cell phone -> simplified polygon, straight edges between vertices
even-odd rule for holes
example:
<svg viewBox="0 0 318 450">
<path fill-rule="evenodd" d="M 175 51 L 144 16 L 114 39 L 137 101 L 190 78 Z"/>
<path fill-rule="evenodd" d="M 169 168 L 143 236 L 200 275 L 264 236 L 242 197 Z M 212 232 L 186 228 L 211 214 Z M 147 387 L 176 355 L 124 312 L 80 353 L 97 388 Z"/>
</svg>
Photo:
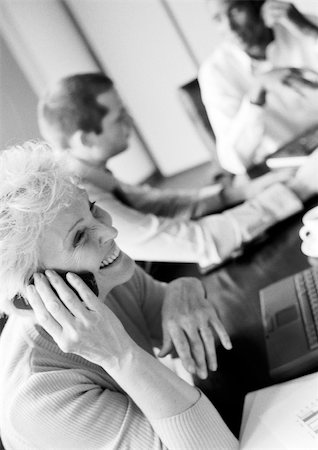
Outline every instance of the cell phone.
<svg viewBox="0 0 318 450">
<path fill-rule="evenodd" d="M 98 297 L 99 292 L 96 280 L 94 275 L 90 272 L 80 272 L 76 273 L 87 285 L 94 293 Z M 13 300 L 13 304 L 17 309 L 30 310 L 32 309 L 31 305 L 28 302 L 21 294 L 16 294 Z M 66 277 L 67 272 L 54 269 L 63 279 L 68 286 L 78 295 L 77 291 L 71 286 Z M 33 276 L 30 280 L 30 284 L 34 284 Z M 55 292 L 54 288 L 51 286 Z"/>
</svg>

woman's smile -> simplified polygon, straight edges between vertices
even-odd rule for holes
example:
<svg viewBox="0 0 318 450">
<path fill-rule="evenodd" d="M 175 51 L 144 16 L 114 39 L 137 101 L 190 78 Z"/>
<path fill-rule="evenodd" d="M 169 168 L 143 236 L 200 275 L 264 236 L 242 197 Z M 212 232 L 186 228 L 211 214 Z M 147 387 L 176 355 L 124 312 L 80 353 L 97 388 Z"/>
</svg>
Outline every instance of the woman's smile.
<svg viewBox="0 0 318 450">
<path fill-rule="evenodd" d="M 114 261 L 116 261 L 121 253 L 115 242 L 113 242 L 111 251 L 102 261 L 100 266 L 100 270 L 104 269 L 108 266 L 113 265 Z"/>
</svg>

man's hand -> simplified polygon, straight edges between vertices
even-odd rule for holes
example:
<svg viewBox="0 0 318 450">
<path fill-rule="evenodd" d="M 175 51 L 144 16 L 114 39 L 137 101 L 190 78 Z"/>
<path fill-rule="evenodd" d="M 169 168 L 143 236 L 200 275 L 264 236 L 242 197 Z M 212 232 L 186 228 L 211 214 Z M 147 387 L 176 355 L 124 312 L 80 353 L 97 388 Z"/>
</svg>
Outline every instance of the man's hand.
<svg viewBox="0 0 318 450">
<path fill-rule="evenodd" d="M 274 170 L 263 175 L 257 178 L 252 180 L 246 175 L 237 175 L 234 179 L 231 185 L 226 187 L 224 195 L 228 196 L 229 199 L 237 200 L 239 202 L 251 199 L 258 195 L 270 186 L 277 183 L 284 183 L 291 179 L 295 172 L 295 168 L 287 168 L 285 169 Z"/>
<path fill-rule="evenodd" d="M 224 327 L 220 321 L 214 308 L 210 302 L 206 297 L 204 288 L 201 282 L 195 278 L 180 278 L 168 284 L 167 290 L 162 309 L 163 344 L 158 356 L 163 357 L 170 353 L 174 347 L 184 366 L 190 373 L 196 374 L 201 378 L 206 378 L 209 370 L 217 370 L 217 363 L 215 347 L 215 341 L 213 331 L 217 333 L 223 346 L 227 349 L 231 349 L 232 347 L 230 339 Z"/>
<path fill-rule="evenodd" d="M 307 200 L 311 197 L 318 194 L 318 179 L 317 175 L 318 171 L 318 149 L 316 149 L 311 155 L 307 157 L 306 161 L 297 171 L 295 176 L 287 183 L 286 183 L 289 188 L 293 190 L 298 197 L 303 201 Z"/>
<path fill-rule="evenodd" d="M 267 0 L 264 4 L 262 8 L 262 14 L 264 22 L 267 27 L 272 28 L 276 24 L 281 22 L 290 28 L 291 31 L 305 33 L 314 33 L 317 29 L 316 25 L 309 21 L 292 3 L 284 1 L 278 0 Z"/>
<path fill-rule="evenodd" d="M 297 107 L 302 108 L 308 113 L 310 110 L 315 116 L 318 112 L 318 73 L 312 70 L 308 69 L 292 69 L 291 74 L 286 78 L 284 83 L 295 91 L 299 96 Z"/>
<path fill-rule="evenodd" d="M 262 73 L 255 77 L 255 80 L 251 86 L 249 93 L 250 102 L 260 106 L 264 106 L 266 102 L 266 96 L 267 92 L 276 90 L 281 88 L 281 86 L 286 84 L 285 81 L 292 73 L 293 68 L 285 67 L 278 67 L 280 68 L 275 68 L 263 73 Z"/>
</svg>

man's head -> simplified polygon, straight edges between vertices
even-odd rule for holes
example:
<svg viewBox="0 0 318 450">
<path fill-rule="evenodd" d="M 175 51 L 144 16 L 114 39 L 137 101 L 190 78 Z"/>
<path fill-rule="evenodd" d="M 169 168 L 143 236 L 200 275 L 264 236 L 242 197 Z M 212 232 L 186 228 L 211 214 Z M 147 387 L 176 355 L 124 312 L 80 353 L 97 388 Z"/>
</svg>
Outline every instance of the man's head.
<svg viewBox="0 0 318 450">
<path fill-rule="evenodd" d="M 274 38 L 273 31 L 265 25 L 262 14 L 262 7 L 266 0 L 208 0 L 208 6 L 211 17 L 214 24 L 224 36 L 231 36 L 240 47 L 253 58 L 260 59 L 265 58 L 265 50 L 267 46 Z"/>
<path fill-rule="evenodd" d="M 75 157 L 86 161 L 94 165 L 104 164 L 109 158 L 118 154 L 127 148 L 131 124 L 130 118 L 125 109 L 114 87 L 112 80 L 100 73 L 89 73 L 70 76 L 62 79 L 40 100 L 38 111 L 39 124 L 42 136 L 57 149 L 66 150 Z"/>
</svg>

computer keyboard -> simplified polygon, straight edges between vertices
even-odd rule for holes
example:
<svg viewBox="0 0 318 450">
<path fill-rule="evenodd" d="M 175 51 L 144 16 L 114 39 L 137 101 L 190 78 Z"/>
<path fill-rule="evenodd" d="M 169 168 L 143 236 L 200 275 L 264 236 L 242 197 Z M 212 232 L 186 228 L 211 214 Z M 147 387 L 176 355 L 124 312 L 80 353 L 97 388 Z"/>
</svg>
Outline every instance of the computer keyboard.
<svg viewBox="0 0 318 450">
<path fill-rule="evenodd" d="M 314 349 L 318 347 L 318 270 L 311 268 L 295 275 L 294 280 L 299 304 L 306 332 L 308 343 L 310 349 Z"/>
</svg>

